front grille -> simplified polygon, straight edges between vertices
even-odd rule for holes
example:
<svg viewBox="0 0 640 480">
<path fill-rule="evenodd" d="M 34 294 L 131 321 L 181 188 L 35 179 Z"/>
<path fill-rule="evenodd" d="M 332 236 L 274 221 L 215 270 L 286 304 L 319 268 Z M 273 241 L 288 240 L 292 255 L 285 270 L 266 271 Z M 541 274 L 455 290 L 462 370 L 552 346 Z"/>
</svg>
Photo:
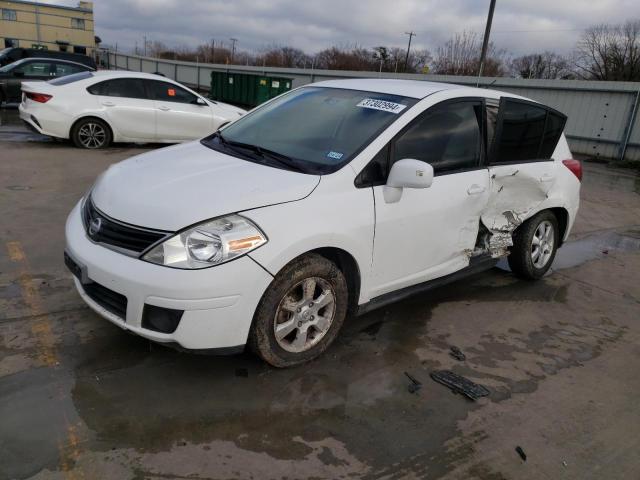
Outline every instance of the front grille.
<svg viewBox="0 0 640 480">
<path fill-rule="evenodd" d="M 108 311 L 122 319 L 126 319 L 127 298 L 123 295 L 113 291 L 95 282 L 90 282 L 92 283 L 83 284 L 82 287 L 87 295 L 94 301 Z"/>
<path fill-rule="evenodd" d="M 93 204 L 91 198 L 88 198 L 84 206 L 82 214 L 84 226 L 89 238 L 95 242 L 115 247 L 137 253 L 140 253 L 159 240 L 167 236 L 171 232 L 143 228 L 130 225 L 120 222 L 109 217 L 98 210 Z"/>
</svg>

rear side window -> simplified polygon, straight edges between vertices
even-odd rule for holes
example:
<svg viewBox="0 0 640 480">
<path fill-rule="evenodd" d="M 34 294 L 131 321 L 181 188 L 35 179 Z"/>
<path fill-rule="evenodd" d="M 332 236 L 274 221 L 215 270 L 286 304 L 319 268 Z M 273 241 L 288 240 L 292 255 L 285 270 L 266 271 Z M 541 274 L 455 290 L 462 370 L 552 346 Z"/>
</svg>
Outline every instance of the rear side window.
<svg viewBox="0 0 640 480">
<path fill-rule="evenodd" d="M 54 63 L 54 69 L 53 71 L 56 76 L 63 76 L 85 71 L 84 67 L 77 65 L 70 64 L 64 63 Z"/>
<path fill-rule="evenodd" d="M 17 67 L 12 71 L 17 72 L 22 72 L 26 76 L 39 76 L 41 77 L 50 75 L 50 70 L 51 66 L 50 62 L 31 61 Z"/>
<path fill-rule="evenodd" d="M 480 165 L 481 151 L 481 137 L 483 104 L 479 101 L 460 101 L 438 105 L 428 110 L 424 115 L 412 123 L 406 131 L 396 140 L 392 150 L 392 163 L 401 159 L 410 158 L 424 161 L 432 165 L 436 174 L 474 168 Z"/>
<path fill-rule="evenodd" d="M 64 85 L 72 83 L 92 77 L 93 75 L 90 71 L 83 71 L 82 72 L 73 74 L 58 78 L 48 81 L 49 84 L 54 85 Z"/>
<path fill-rule="evenodd" d="M 503 98 L 500 103 L 495 140 L 491 157 L 492 164 L 521 162 L 550 159 L 564 128 L 566 117 L 559 112 L 554 111 L 544 106 L 525 101 Z"/>
<path fill-rule="evenodd" d="M 148 99 L 143 81 L 141 79 L 131 78 L 120 78 L 97 83 L 87 88 L 88 92 L 94 95 L 143 99 Z"/>
<path fill-rule="evenodd" d="M 150 80 L 146 82 L 150 89 L 153 98 L 160 101 L 183 103 L 195 103 L 197 97 L 183 88 L 171 83 L 160 81 Z"/>
</svg>

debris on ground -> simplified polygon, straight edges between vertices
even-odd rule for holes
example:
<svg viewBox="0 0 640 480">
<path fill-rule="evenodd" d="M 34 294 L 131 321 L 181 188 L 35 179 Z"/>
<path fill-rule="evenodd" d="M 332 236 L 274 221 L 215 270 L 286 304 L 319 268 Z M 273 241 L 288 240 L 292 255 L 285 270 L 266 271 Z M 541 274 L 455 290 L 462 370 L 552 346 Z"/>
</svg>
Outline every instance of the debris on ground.
<svg viewBox="0 0 640 480">
<path fill-rule="evenodd" d="M 515 449 L 515 450 L 524 462 L 525 461 L 527 460 L 527 457 L 523 449 L 519 446 L 518 445 Z"/>
<path fill-rule="evenodd" d="M 452 357 L 459 361 L 465 361 L 466 357 L 464 353 L 459 348 L 455 346 L 451 346 L 450 348 L 450 352 L 449 352 Z"/>
<path fill-rule="evenodd" d="M 239 377 L 248 378 L 249 374 L 248 369 L 246 368 L 237 368 L 235 371 L 235 376 Z"/>
<path fill-rule="evenodd" d="M 422 387 L 422 383 L 420 382 L 410 374 L 408 372 L 404 372 L 405 376 L 409 379 L 411 383 L 408 386 L 408 391 L 411 393 L 417 393 L 420 389 Z"/>
<path fill-rule="evenodd" d="M 476 400 L 481 397 L 488 396 L 490 392 L 487 388 L 481 385 L 477 384 L 466 378 L 447 370 L 433 371 L 430 375 L 433 380 L 446 386 L 451 389 L 455 393 L 460 393 L 472 400 Z"/>
</svg>

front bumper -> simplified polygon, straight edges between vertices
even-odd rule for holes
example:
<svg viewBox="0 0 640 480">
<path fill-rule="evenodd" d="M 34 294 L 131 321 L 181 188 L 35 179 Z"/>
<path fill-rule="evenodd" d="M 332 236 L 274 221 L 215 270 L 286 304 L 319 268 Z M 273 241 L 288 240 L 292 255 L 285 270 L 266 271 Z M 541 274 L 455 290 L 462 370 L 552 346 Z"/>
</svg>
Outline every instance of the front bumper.
<svg viewBox="0 0 640 480">
<path fill-rule="evenodd" d="M 81 281 L 75 277 L 75 284 L 82 298 L 94 311 L 122 328 L 154 341 L 166 343 L 175 343 L 186 349 L 226 349 L 244 346 L 246 342 L 254 312 L 263 293 L 273 278 L 253 260 L 246 255 L 235 260 L 215 267 L 199 270 L 181 270 L 156 265 L 115 252 L 91 241 L 86 234 L 82 223 L 79 203 L 68 216 L 66 227 L 66 249 L 69 255 L 85 269 L 86 279 L 127 297 L 126 314 L 123 318 L 111 312 L 89 297 Z M 172 333 L 162 333 L 142 327 L 142 317 L 145 304 L 184 311 L 177 329 Z"/>
</svg>

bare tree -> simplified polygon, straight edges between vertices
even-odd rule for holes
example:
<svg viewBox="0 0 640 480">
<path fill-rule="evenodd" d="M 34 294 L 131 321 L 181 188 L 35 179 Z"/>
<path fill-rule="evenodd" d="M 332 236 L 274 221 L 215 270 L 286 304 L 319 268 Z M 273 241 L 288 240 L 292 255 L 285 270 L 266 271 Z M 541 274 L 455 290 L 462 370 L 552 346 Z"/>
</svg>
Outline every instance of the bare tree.
<svg viewBox="0 0 640 480">
<path fill-rule="evenodd" d="M 510 62 L 511 75 L 515 77 L 524 78 L 549 79 L 566 79 L 574 76 L 570 68 L 569 62 L 565 57 L 550 51 L 526 55 L 515 58 Z"/>
<path fill-rule="evenodd" d="M 633 81 L 640 81 L 640 20 L 633 20 L 619 25 L 611 25 L 603 24 L 595 25 L 585 30 L 577 46 L 575 64 L 577 74 L 582 78 L 602 80 Z"/>
<path fill-rule="evenodd" d="M 299 49 L 287 46 L 273 45 L 263 49 L 261 53 L 255 58 L 255 64 L 274 67 L 299 68 L 304 68 L 307 64 L 311 65 L 311 59 L 306 53 Z"/>
<path fill-rule="evenodd" d="M 463 75 L 472 76 L 478 74 L 480 56 L 481 44 L 479 37 L 475 32 L 465 32 L 457 33 L 442 46 L 438 47 L 433 64 L 433 73 L 453 75 Z M 505 72 L 504 66 L 506 54 L 506 50 L 497 50 L 494 45 L 489 43 L 484 69 L 484 76 L 502 76 Z"/>
</svg>

